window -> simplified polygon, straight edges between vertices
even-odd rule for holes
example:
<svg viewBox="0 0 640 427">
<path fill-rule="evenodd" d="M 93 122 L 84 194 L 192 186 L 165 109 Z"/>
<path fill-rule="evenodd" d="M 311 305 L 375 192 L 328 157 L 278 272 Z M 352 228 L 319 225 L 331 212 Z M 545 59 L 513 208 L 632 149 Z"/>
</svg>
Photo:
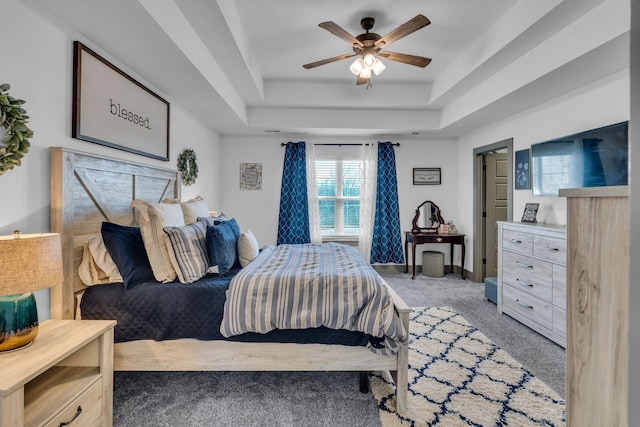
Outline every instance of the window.
<svg viewBox="0 0 640 427">
<path fill-rule="evenodd" d="M 360 199 L 361 195 L 360 186 L 361 160 L 316 160 L 316 180 L 318 192 L 321 232 L 323 237 L 358 237 L 360 228 Z"/>
</svg>

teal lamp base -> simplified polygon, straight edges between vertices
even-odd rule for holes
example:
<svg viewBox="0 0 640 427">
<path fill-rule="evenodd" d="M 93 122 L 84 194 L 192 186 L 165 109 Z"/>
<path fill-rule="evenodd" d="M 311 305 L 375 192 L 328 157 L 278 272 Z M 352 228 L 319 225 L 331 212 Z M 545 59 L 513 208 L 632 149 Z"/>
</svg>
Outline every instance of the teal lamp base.
<svg viewBox="0 0 640 427">
<path fill-rule="evenodd" d="M 0 352 L 14 349 L 22 347 L 32 342 L 36 337 L 38 333 L 38 322 L 36 301 L 32 292 L 5 296 L 0 296 Z"/>
</svg>

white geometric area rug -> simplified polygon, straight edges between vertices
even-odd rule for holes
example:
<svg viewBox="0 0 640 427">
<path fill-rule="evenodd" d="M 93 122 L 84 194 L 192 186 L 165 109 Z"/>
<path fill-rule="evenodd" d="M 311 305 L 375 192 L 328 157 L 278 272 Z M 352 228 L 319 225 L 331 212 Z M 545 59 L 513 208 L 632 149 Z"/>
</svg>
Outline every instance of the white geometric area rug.
<svg viewBox="0 0 640 427">
<path fill-rule="evenodd" d="M 555 392 L 504 351 L 499 348 L 465 319 L 448 307 L 431 307 L 427 308 L 413 308 L 410 327 L 408 412 L 402 416 L 395 413 L 395 385 L 388 371 L 378 371 L 370 375 L 372 393 L 378 404 L 382 425 L 386 427 L 397 426 L 428 427 L 487 426 L 565 426 L 565 401 Z"/>
</svg>

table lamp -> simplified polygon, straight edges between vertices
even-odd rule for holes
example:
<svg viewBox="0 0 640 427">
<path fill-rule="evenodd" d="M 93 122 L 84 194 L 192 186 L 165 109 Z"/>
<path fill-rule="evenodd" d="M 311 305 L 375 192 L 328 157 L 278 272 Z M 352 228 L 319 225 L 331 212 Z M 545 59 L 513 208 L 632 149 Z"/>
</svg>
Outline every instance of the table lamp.
<svg viewBox="0 0 640 427">
<path fill-rule="evenodd" d="M 20 348 L 32 342 L 38 334 L 38 322 L 36 302 L 32 291 L 59 285 L 63 280 L 63 272 L 60 237 L 57 233 L 30 234 L 23 234 L 16 230 L 12 236 L 0 236 L 0 352 Z"/>
</svg>

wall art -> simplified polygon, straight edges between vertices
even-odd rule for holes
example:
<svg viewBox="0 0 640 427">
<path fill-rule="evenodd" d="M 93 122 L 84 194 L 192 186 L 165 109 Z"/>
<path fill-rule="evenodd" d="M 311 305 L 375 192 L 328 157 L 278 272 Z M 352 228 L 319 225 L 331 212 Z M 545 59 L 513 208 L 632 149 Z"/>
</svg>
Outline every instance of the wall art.
<svg viewBox="0 0 640 427">
<path fill-rule="evenodd" d="M 262 163 L 240 163 L 240 190 L 261 190 L 262 186 Z"/>
<path fill-rule="evenodd" d="M 74 45 L 72 137 L 78 139 L 162 160 L 169 161 L 169 103 L 81 43 L 75 40 Z"/>
</svg>

